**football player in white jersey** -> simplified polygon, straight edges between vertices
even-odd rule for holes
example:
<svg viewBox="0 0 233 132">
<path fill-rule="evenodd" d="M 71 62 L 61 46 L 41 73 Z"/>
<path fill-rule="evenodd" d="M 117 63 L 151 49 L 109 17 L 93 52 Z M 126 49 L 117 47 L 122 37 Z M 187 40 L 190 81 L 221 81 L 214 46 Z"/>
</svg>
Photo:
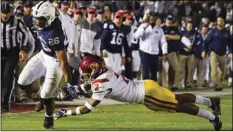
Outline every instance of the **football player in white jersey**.
<svg viewBox="0 0 233 132">
<path fill-rule="evenodd" d="M 202 117 L 210 121 L 214 126 L 215 130 L 220 130 L 222 125 L 220 117 L 221 110 L 220 107 L 220 98 L 208 98 L 194 95 L 189 93 L 179 94 L 175 94 L 167 89 L 158 85 L 155 81 L 151 80 L 145 80 L 133 81 L 128 79 L 121 75 L 107 69 L 103 60 L 103 59 L 97 56 L 87 56 L 81 61 L 80 66 L 81 75 L 83 76 L 86 83 L 71 89 L 65 89 L 74 98 L 81 93 L 86 93 L 87 89 L 91 89 L 93 93 L 91 98 L 82 106 L 72 109 L 61 109 L 55 114 L 55 118 L 59 118 L 72 115 L 77 115 L 86 114 L 90 112 L 106 97 L 115 100 L 124 102 L 137 103 L 143 103 L 146 107 L 155 111 L 161 110 L 165 111 L 176 112 L 180 112 Z M 212 112 L 208 111 L 193 104 L 202 104 L 210 107 L 214 111 Z"/>
<path fill-rule="evenodd" d="M 30 59 L 19 76 L 18 83 L 21 88 L 25 88 L 38 78 L 45 76 L 44 82 L 41 88 L 40 94 L 41 100 L 45 108 L 44 128 L 53 128 L 54 123 L 53 114 L 54 110 L 54 106 L 53 95 L 63 75 L 66 83 L 70 81 L 71 77 L 69 70 L 64 44 L 65 40 L 65 36 L 63 31 L 61 22 L 55 15 L 55 7 L 49 2 L 42 1 L 33 7 L 33 13 L 32 11 L 35 26 L 38 30 L 38 34 L 42 45 L 42 50 L 36 55 Z"/>
</svg>

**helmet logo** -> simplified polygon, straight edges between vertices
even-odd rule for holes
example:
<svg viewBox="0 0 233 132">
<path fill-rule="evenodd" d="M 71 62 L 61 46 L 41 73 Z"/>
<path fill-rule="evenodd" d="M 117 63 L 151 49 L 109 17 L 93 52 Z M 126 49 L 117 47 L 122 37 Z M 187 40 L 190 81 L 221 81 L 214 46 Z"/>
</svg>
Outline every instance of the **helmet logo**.
<svg viewBox="0 0 233 132">
<path fill-rule="evenodd" d="M 89 65 L 89 69 L 90 67 L 91 69 L 96 71 L 98 68 L 99 64 L 95 62 L 93 62 Z"/>
</svg>

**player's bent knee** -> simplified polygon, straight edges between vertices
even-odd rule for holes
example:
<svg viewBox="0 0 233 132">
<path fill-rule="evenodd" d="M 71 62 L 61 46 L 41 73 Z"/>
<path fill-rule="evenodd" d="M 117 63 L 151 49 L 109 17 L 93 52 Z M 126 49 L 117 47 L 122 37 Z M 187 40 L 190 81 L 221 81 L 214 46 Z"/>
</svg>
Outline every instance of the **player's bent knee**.
<svg viewBox="0 0 233 132">
<path fill-rule="evenodd" d="M 23 73 L 21 73 L 17 82 L 18 82 L 18 84 L 22 86 L 29 85 L 32 83 L 30 79 L 24 76 Z"/>
<path fill-rule="evenodd" d="M 30 87 L 30 85 L 24 85 L 18 84 L 19 88 L 24 89 L 26 89 Z"/>
</svg>

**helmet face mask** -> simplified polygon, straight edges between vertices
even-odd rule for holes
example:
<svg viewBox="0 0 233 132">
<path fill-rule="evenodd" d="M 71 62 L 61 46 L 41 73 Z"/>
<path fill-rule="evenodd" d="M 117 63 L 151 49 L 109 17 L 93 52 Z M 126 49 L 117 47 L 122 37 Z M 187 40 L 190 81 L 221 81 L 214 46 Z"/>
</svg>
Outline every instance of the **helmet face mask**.
<svg viewBox="0 0 233 132">
<path fill-rule="evenodd" d="M 95 78 L 95 74 L 99 71 L 95 68 L 91 67 L 92 64 L 90 64 L 90 68 L 89 66 L 88 71 L 82 70 L 82 68 L 79 68 L 79 71 L 81 76 L 81 80 L 86 83 L 91 83 L 91 80 L 92 82 Z M 99 65 L 100 64 L 95 63 L 98 65 Z M 100 66 L 96 66 L 98 67 Z"/>
<path fill-rule="evenodd" d="M 55 7 L 51 4 L 53 3 L 51 3 L 47 1 L 47 2 L 42 1 L 36 5 L 32 8 L 33 22 L 35 27 L 40 30 L 46 27 L 50 26 L 55 19 L 56 18 L 55 13 Z"/>
<path fill-rule="evenodd" d="M 40 30 L 44 28 L 45 26 L 46 28 L 47 19 L 43 17 L 39 17 L 39 18 L 34 17 L 33 20 L 33 22 L 36 28 Z"/>
<path fill-rule="evenodd" d="M 95 79 L 105 71 L 104 68 L 105 70 L 104 66 L 105 67 L 103 60 L 98 58 L 99 57 L 93 56 L 87 56 L 89 57 L 85 57 L 80 63 L 80 67 L 79 69 L 82 81 L 86 82 L 84 83 L 89 83 Z"/>
</svg>

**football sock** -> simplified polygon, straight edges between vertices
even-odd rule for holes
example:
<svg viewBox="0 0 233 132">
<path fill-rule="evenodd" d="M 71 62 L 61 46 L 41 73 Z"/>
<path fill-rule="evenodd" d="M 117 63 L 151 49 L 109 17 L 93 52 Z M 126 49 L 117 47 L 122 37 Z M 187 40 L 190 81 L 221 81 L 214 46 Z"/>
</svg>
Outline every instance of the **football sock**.
<svg viewBox="0 0 233 132">
<path fill-rule="evenodd" d="M 199 112 L 198 110 L 197 116 L 203 117 L 209 120 L 211 120 L 211 121 L 215 119 L 215 115 L 212 113 L 204 109 L 200 108 L 199 107 Z"/>
<path fill-rule="evenodd" d="M 47 117 L 53 117 L 53 115 L 48 115 L 46 112 L 45 115 Z"/>
<path fill-rule="evenodd" d="M 195 104 L 202 104 L 207 106 L 211 106 L 211 100 L 208 98 L 197 95 L 196 96 Z"/>
<path fill-rule="evenodd" d="M 72 115 L 72 110 L 67 110 L 66 114 L 67 116 Z"/>
</svg>

